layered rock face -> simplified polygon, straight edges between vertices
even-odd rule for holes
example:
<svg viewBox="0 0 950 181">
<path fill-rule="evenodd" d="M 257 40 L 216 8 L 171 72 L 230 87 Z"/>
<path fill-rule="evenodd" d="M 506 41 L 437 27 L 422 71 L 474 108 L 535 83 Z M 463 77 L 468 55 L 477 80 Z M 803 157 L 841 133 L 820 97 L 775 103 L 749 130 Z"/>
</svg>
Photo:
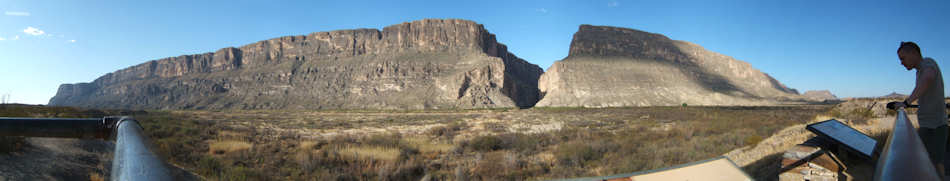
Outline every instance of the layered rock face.
<svg viewBox="0 0 950 181">
<path fill-rule="evenodd" d="M 672 40 L 662 35 L 624 28 L 601 26 L 582 25 L 574 35 L 568 57 L 553 64 L 541 78 L 539 85 L 543 98 L 536 106 L 562 107 L 668 106 L 685 104 L 692 105 L 767 105 L 789 100 L 803 99 L 796 90 L 787 87 L 768 75 L 754 68 L 747 63 L 715 52 L 709 51 L 698 45 L 683 41 Z"/>
<path fill-rule="evenodd" d="M 50 100 L 49 105 L 109 108 L 160 109 L 446 109 L 467 108 L 532 107 L 539 99 L 538 82 L 542 69 L 515 56 L 481 25 L 471 21 L 427 19 L 384 27 L 382 31 L 375 29 L 360 29 L 313 33 L 305 36 L 290 36 L 262 41 L 237 48 L 225 48 L 212 53 L 180 56 L 151 61 L 107 74 L 90 83 L 67 84 L 61 85 L 57 94 Z"/>
</svg>

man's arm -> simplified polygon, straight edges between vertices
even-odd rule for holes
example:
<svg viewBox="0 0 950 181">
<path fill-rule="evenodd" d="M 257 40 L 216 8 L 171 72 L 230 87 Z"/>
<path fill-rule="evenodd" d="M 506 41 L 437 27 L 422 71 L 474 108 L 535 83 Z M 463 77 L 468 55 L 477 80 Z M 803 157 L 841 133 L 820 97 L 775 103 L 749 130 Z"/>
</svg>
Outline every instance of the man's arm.
<svg viewBox="0 0 950 181">
<path fill-rule="evenodd" d="M 928 89 L 934 81 L 936 74 L 934 70 L 930 68 L 919 70 L 922 71 L 920 76 L 917 80 L 916 82 L 916 86 L 911 95 L 905 100 L 908 104 L 918 99 L 923 92 L 924 91 Z"/>
</svg>

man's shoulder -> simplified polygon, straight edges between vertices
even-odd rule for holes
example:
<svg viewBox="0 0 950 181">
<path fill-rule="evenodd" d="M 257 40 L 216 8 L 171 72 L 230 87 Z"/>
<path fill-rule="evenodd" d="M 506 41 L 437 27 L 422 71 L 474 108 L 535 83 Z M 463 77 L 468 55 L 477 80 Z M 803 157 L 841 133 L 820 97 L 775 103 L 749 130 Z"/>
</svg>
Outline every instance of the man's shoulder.
<svg viewBox="0 0 950 181">
<path fill-rule="evenodd" d="M 922 67 L 937 67 L 938 65 L 934 59 L 929 57 L 926 57 L 922 59 L 921 64 L 925 66 Z"/>
</svg>

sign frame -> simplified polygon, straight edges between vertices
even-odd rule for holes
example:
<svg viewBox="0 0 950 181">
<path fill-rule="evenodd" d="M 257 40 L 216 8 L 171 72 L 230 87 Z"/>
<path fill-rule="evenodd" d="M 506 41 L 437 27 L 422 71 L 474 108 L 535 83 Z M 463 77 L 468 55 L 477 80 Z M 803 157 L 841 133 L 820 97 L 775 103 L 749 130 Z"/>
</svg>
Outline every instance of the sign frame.
<svg viewBox="0 0 950 181">
<path fill-rule="evenodd" d="M 848 151 L 853 152 L 857 155 L 865 159 L 872 160 L 873 156 L 880 154 L 876 147 L 881 142 L 835 119 L 832 119 L 824 121 L 810 124 L 806 126 L 807 130 L 825 139 L 830 141 L 835 145 L 840 145 L 847 149 Z M 846 140 L 849 139 L 836 136 L 843 134 L 849 136 L 852 138 L 866 139 L 874 142 L 874 144 L 867 153 L 856 147 L 861 143 L 854 143 L 854 140 Z M 834 127 L 835 130 L 826 130 L 826 125 Z M 837 131 L 839 132 L 830 133 L 827 131 Z M 861 139 L 856 141 L 862 141 Z"/>
</svg>

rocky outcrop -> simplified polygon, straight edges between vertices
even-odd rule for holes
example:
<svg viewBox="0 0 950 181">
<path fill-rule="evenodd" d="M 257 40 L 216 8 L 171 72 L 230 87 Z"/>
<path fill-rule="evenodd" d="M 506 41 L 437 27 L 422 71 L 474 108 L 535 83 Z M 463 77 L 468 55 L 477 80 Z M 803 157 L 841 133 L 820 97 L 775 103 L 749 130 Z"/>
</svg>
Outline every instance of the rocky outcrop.
<svg viewBox="0 0 950 181">
<path fill-rule="evenodd" d="M 624 28 L 601 26 L 581 25 L 571 44 L 569 56 L 553 64 L 540 79 L 539 88 L 542 92 L 543 98 L 536 106 L 558 107 L 562 106 L 575 107 L 662 106 L 687 104 L 692 105 L 767 105 L 789 100 L 798 100 L 803 99 L 796 90 L 786 87 L 770 76 L 754 68 L 749 64 L 718 53 L 707 50 L 698 45 L 683 41 L 672 40 L 663 35 Z"/>
<path fill-rule="evenodd" d="M 814 90 L 810 91 L 807 91 L 801 95 L 805 96 L 808 99 L 816 101 L 834 100 L 838 100 L 839 99 L 828 90 Z"/>
<path fill-rule="evenodd" d="M 212 53 L 178 56 L 151 61 L 107 74 L 90 83 L 63 84 L 48 105 L 111 108 L 162 109 L 431 109 L 464 108 L 532 107 L 539 99 L 537 83 L 542 71 L 538 66 L 527 62 L 508 52 L 506 46 L 497 42 L 494 35 L 485 30 L 483 26 L 472 21 L 448 19 L 427 19 L 384 27 L 382 31 L 375 29 L 359 29 L 312 33 L 308 35 L 290 36 L 267 40 L 235 48 L 225 48 Z"/>
</svg>

